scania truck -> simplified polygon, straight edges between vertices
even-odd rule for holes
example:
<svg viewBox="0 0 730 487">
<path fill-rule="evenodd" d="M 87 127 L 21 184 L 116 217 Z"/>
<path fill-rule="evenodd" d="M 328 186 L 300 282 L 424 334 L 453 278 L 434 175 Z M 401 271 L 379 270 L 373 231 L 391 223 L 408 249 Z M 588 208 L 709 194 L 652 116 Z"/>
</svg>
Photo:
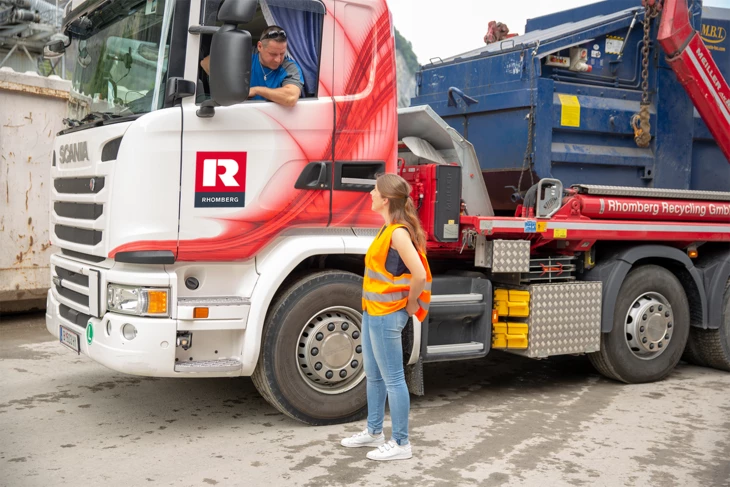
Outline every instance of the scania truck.
<svg viewBox="0 0 730 487">
<path fill-rule="evenodd" d="M 428 239 L 428 259 L 434 275 L 431 308 L 426 321 L 411 320 L 402 337 L 409 389 L 423 394 L 423 363 L 480 358 L 497 349 L 539 359 L 562 354 L 587 354 L 600 373 L 627 384 L 659 380 L 669 375 L 682 356 L 704 365 L 730 371 L 730 192 L 656 185 L 644 167 L 624 186 L 607 185 L 589 177 L 563 181 L 545 174 L 521 187 L 541 171 L 539 146 L 547 135 L 561 130 L 576 156 L 592 163 L 601 154 L 581 149 L 595 139 L 599 123 L 610 124 L 624 151 L 659 173 L 674 170 L 653 157 L 655 146 L 636 147 L 635 127 L 645 130 L 652 141 L 668 121 L 657 119 L 656 99 L 643 100 L 641 86 L 599 85 L 607 80 L 549 63 L 576 56 L 575 47 L 598 51 L 606 63 L 626 55 L 640 72 L 640 43 L 629 44 L 644 22 L 651 37 L 648 84 L 666 56 L 675 61 L 682 52 L 664 52 L 656 45 L 657 27 L 681 26 L 679 50 L 688 44 L 705 59 L 688 67 L 700 126 L 724 132 L 705 141 L 704 151 L 727 150 L 728 88 L 693 26 L 685 0 L 654 4 L 601 13 L 567 27 L 548 27 L 443 63 L 443 68 L 464 69 L 462 86 L 439 87 L 441 65 L 425 66 L 419 76 L 420 95 L 443 99 L 444 117 L 427 104 L 397 110 L 394 31 L 386 0 L 72 0 L 65 11 L 64 30 L 69 39 L 47 46 L 74 59 L 67 128 L 56 136 L 51 188 L 52 286 L 47 298 L 47 329 L 66 347 L 118 372 L 166 378 L 250 377 L 263 397 L 282 413 L 308 424 L 329 424 L 362 418 L 367 408 L 361 342 L 363 257 L 382 222 L 371 210 L 370 192 L 379 172 L 399 173 L 409 181 Z M 263 28 L 274 23 L 286 30 L 290 56 L 300 64 L 306 83 L 294 108 L 248 99 L 252 50 Z M 503 124 L 518 123 L 526 136 L 515 145 L 527 164 L 508 199 L 490 198 L 485 180 L 492 178 L 474 149 L 501 124 L 479 124 L 478 107 L 503 111 Z M 649 119 L 631 123 L 646 101 Z M 210 54 L 210 78 L 200 69 L 200 61 Z M 519 98 L 519 117 L 503 107 Z M 511 86 L 526 91 L 488 91 Z"/>
</svg>

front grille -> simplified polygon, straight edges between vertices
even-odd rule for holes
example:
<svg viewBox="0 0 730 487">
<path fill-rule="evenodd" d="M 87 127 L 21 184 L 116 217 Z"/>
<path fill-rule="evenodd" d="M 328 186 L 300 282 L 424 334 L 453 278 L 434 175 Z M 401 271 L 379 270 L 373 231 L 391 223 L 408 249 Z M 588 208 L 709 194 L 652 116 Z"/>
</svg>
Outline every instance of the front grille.
<svg viewBox="0 0 730 487">
<path fill-rule="evenodd" d="M 105 182 L 105 177 L 85 177 L 83 178 L 61 178 L 54 180 L 54 186 L 57 192 L 63 194 L 95 194 L 100 192 L 104 188 Z"/>
<path fill-rule="evenodd" d="M 89 293 L 89 276 L 61 267 L 57 264 L 53 265 L 54 283 L 55 290 L 59 297 L 65 298 L 66 304 L 76 308 L 76 304 L 83 311 L 88 311 L 90 302 Z"/>
<path fill-rule="evenodd" d="M 102 231 L 85 229 L 56 224 L 55 229 L 56 236 L 60 239 L 66 241 L 90 246 L 94 246 L 101 242 L 102 236 Z"/>
<path fill-rule="evenodd" d="M 66 218 L 74 218 L 86 220 L 96 220 L 103 214 L 103 205 L 99 204 L 80 203 L 62 202 L 54 202 L 54 209 L 57 215 Z"/>
<path fill-rule="evenodd" d="M 70 308 L 64 304 L 60 304 L 59 309 L 59 313 L 64 319 L 85 329 L 90 318 L 90 315 L 85 314 Z"/>
<path fill-rule="evenodd" d="M 108 192 L 104 190 L 107 182 L 105 176 L 87 176 L 89 177 L 56 178 L 53 182 L 55 190 L 52 209 L 54 217 L 52 231 L 58 241 L 53 243 L 58 245 L 66 255 L 96 263 L 103 261 L 106 258 L 92 255 L 105 250 L 98 247 L 104 241 L 104 235 L 101 229 L 104 225 L 103 219 L 106 209 L 105 200 Z M 73 246 L 73 250 L 65 248 Z"/>
<path fill-rule="evenodd" d="M 89 299 L 88 295 L 84 295 L 66 288 L 62 287 L 62 285 L 56 285 L 56 290 L 58 294 L 76 303 L 88 308 L 89 304 Z"/>
<path fill-rule="evenodd" d="M 88 276 L 82 274 L 76 273 L 66 269 L 56 266 L 56 275 L 63 280 L 66 280 L 87 288 L 89 287 L 89 280 Z"/>
</svg>

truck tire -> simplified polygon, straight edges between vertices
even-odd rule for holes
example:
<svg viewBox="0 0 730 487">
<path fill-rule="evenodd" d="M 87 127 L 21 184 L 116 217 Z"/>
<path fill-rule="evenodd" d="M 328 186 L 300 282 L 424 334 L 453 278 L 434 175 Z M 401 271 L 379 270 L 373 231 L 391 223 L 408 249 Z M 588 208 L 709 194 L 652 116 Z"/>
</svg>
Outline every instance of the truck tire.
<svg viewBox="0 0 730 487">
<path fill-rule="evenodd" d="M 365 374 L 362 364 L 361 331 L 362 317 L 361 307 L 362 277 L 343 271 L 328 270 L 309 274 L 293 282 L 275 301 L 267 314 L 262 337 L 262 345 L 259 361 L 252 377 L 255 386 L 263 397 L 274 407 L 291 418 L 312 425 L 330 425 L 358 420 L 366 417 L 367 409 Z"/>
<path fill-rule="evenodd" d="M 703 366 L 710 367 L 726 371 L 730 371 L 730 282 L 729 280 L 724 291 L 722 321 L 718 329 L 708 329 L 692 328 L 690 331 L 689 340 L 684 358 L 693 363 Z"/>
<path fill-rule="evenodd" d="M 612 331 L 602 334 L 600 351 L 589 355 L 592 364 L 602 375 L 627 383 L 641 383 L 657 381 L 666 377 L 679 362 L 687 342 L 690 325 L 690 315 L 687 297 L 678 279 L 666 269 L 655 265 L 648 265 L 635 268 L 629 273 L 621 286 L 616 303 Z"/>
</svg>

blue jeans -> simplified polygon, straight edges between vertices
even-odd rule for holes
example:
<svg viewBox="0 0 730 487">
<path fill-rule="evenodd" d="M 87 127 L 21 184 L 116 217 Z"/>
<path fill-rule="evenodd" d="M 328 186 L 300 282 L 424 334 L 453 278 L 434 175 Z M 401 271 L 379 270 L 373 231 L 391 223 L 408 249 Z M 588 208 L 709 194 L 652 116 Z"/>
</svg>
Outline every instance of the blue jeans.
<svg viewBox="0 0 730 487">
<path fill-rule="evenodd" d="M 399 445 L 407 445 L 410 402 L 409 392 L 405 380 L 401 337 L 401 333 L 409 317 L 404 309 L 382 316 L 373 316 L 364 311 L 362 335 L 363 361 L 367 383 L 368 419 L 368 432 L 373 435 L 379 434 L 383 431 L 386 397 L 389 404 L 392 422 L 392 438 Z"/>
</svg>

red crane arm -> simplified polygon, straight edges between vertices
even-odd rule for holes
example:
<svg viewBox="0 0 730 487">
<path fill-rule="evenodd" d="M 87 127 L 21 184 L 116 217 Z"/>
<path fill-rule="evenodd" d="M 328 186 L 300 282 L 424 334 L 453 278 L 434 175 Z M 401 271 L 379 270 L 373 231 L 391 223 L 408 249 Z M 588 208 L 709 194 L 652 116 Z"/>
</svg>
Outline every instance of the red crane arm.
<svg viewBox="0 0 730 487">
<path fill-rule="evenodd" d="M 658 35 L 658 41 L 667 56 L 667 60 L 694 104 L 726 158 L 730 163 L 730 88 L 724 78 L 699 34 L 692 28 L 686 0 L 665 0 Z M 645 6 L 658 4 L 660 0 L 644 0 Z"/>
</svg>

